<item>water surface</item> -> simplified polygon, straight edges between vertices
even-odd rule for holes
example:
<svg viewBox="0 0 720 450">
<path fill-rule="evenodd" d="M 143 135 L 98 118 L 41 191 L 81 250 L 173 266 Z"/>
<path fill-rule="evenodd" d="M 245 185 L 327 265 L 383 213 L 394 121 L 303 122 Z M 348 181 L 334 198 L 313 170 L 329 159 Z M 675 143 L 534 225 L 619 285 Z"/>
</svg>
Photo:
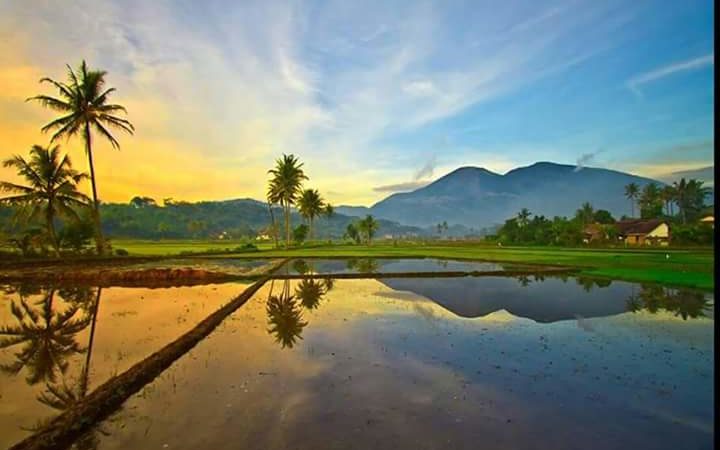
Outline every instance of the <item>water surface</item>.
<svg viewBox="0 0 720 450">
<path fill-rule="evenodd" d="M 247 285 L 242 283 L 159 289 L 130 288 L 40 287 L 26 285 L 2 286 L 0 292 L 0 447 L 6 447 L 25 436 L 32 428 L 66 408 L 112 376 L 122 372 L 192 328 L 198 322 L 244 290 Z"/>
<path fill-rule="evenodd" d="M 292 259 L 280 268 L 277 273 L 284 273 L 293 275 L 314 274 L 340 274 L 363 273 L 399 273 L 422 272 L 483 272 L 504 270 L 506 265 L 490 262 L 450 260 L 427 258 L 406 259 L 360 258 L 338 259 L 316 259 Z"/>
<path fill-rule="evenodd" d="M 329 448 L 456 449 L 628 449 L 712 448 L 713 434 L 713 332 L 712 297 L 699 292 L 617 282 L 551 278 L 544 279 L 486 277 L 447 279 L 334 280 L 330 278 L 270 282 L 213 333 L 125 404 L 121 410 L 87 436 L 103 449 L 140 448 L 196 449 L 201 448 L 325 449 Z"/>
</svg>

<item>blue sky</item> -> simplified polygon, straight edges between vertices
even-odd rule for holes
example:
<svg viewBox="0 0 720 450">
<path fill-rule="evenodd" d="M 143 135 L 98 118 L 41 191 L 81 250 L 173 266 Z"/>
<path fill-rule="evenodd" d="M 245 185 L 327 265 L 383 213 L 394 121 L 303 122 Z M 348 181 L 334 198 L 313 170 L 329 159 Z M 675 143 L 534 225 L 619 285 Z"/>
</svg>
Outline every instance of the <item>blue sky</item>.
<svg viewBox="0 0 720 450">
<path fill-rule="evenodd" d="M 100 175 L 113 173 L 105 188 L 105 198 L 122 201 L 136 194 L 192 200 L 263 196 L 267 170 L 280 153 L 297 153 L 305 162 L 313 187 L 319 187 L 333 203 L 371 204 L 396 189 L 419 186 L 460 166 L 477 165 L 502 173 L 517 166 L 546 161 L 606 167 L 664 179 L 672 172 L 713 166 L 714 82 L 713 3 L 709 1 L 623 1 L 311 2 L 157 1 L 121 0 L 76 1 L 59 10 L 49 2 L 10 0 L 0 4 L 0 82 L 11 88 L 0 99 L 0 113 L 7 129 L 0 128 L 0 152 L 15 153 L 44 138 L 35 130 L 47 116 L 16 100 L 37 93 L 36 79 L 45 75 L 62 78 L 64 63 L 76 64 L 82 58 L 109 71 L 109 82 L 119 89 L 115 99 L 127 105 L 139 133 L 122 139 L 122 153 L 106 151 L 98 163 Z"/>
</svg>

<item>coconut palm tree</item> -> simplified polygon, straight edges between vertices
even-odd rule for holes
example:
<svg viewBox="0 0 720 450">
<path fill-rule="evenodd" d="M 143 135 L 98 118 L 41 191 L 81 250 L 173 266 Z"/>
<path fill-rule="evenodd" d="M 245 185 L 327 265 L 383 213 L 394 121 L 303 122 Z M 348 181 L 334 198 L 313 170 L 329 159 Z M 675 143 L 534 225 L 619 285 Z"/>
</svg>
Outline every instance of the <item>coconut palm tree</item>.
<svg viewBox="0 0 720 450">
<path fill-rule="evenodd" d="M 105 88 L 105 79 L 107 72 L 100 70 L 90 70 L 84 59 L 78 69 L 74 70 L 68 65 L 68 81 L 64 83 L 46 77 L 41 79 L 40 83 L 48 83 L 58 90 L 59 97 L 40 95 L 26 99 L 29 101 L 38 101 L 41 105 L 61 113 L 61 117 L 50 122 L 41 129 L 44 132 L 54 131 L 50 142 L 81 135 L 84 141 L 89 164 L 96 233 L 96 247 L 99 254 L 104 252 L 104 244 L 101 227 L 94 162 L 91 129 L 108 140 L 113 148 L 120 149 L 120 144 L 108 129 L 113 129 L 133 134 L 134 126 L 126 119 L 118 117 L 118 113 L 128 114 L 123 106 L 110 103 L 109 98 L 116 88 Z"/>
<path fill-rule="evenodd" d="M 0 349 L 6 348 L 20 344 L 25 344 L 15 355 L 16 360 L 12 363 L 0 366 L 2 370 L 11 374 L 18 374 L 24 367 L 29 371 L 26 380 L 29 384 L 35 384 L 43 380 L 52 382 L 56 380 L 58 373 L 63 374 L 68 367 L 67 358 L 84 350 L 75 339 L 75 335 L 90 325 L 91 318 L 85 314 L 79 315 L 80 306 L 72 305 L 62 311 L 56 310 L 53 303 L 56 291 L 51 289 L 44 292 L 42 300 L 36 305 L 31 305 L 22 295 L 18 304 L 14 301 L 10 303 L 11 313 L 18 323 L 12 326 L 8 325 L 0 327 L 0 336 L 6 336 L 0 340 Z"/>
<path fill-rule="evenodd" d="M 301 191 L 303 181 L 308 179 L 302 168 L 303 164 L 299 162 L 298 158 L 291 154 L 287 155 L 283 154 L 282 158 L 276 160 L 275 167 L 267 172 L 272 175 L 268 190 L 268 197 L 274 203 L 280 204 L 284 211 L 285 220 L 286 238 L 285 246 L 288 248 L 291 240 L 290 233 L 290 207 L 295 204 Z"/>
<path fill-rule="evenodd" d="M 308 221 L 309 231 L 309 237 L 311 241 L 313 238 L 313 229 L 314 219 L 320 215 L 325 211 L 325 203 L 317 189 L 304 189 L 302 192 L 297 202 L 298 204 L 298 209 L 301 215 Z"/>
<path fill-rule="evenodd" d="M 522 208 L 520 212 L 518 213 L 517 218 L 518 226 L 523 227 L 528 224 L 529 220 L 529 219 L 532 214 L 527 208 Z"/>
<path fill-rule="evenodd" d="M 379 228 L 379 224 L 372 215 L 367 215 L 365 219 L 361 220 L 358 224 L 358 230 L 365 234 L 368 245 L 372 245 L 372 239 Z"/>
<path fill-rule="evenodd" d="M 277 199 L 273 187 L 272 182 L 268 188 L 266 196 L 270 218 L 271 220 L 271 225 L 274 242 L 275 248 L 279 247 L 278 238 L 278 231 L 273 210 L 273 206 L 276 202 Z"/>
<path fill-rule="evenodd" d="M 594 219 L 594 215 L 595 211 L 591 204 L 588 202 L 586 202 L 581 205 L 581 208 L 577 210 L 576 215 L 584 225 L 592 223 Z"/>
<path fill-rule="evenodd" d="M 661 195 L 661 190 L 656 183 L 650 183 L 644 186 L 639 201 L 641 208 L 641 217 L 646 218 L 654 218 L 662 215 L 663 203 Z"/>
<path fill-rule="evenodd" d="M 684 177 L 678 182 L 673 183 L 673 187 L 676 195 L 676 199 L 683 223 L 686 223 L 692 214 L 701 210 L 704 204 L 705 197 L 710 193 L 710 189 L 703 186 L 704 182 L 693 179 L 686 181 Z"/>
<path fill-rule="evenodd" d="M 626 198 L 630 200 L 631 204 L 631 216 L 635 217 L 634 216 L 634 212 L 635 202 L 638 197 L 640 191 L 639 187 L 636 183 L 632 182 L 625 186 L 625 194 Z"/>
<path fill-rule="evenodd" d="M 45 148 L 36 145 L 31 148 L 29 161 L 18 155 L 5 160 L 2 166 L 16 169 L 19 175 L 26 180 L 27 185 L 21 185 L 8 182 L 0 182 L 0 191 L 11 192 L 16 195 L 0 199 L 0 203 L 18 207 L 19 214 L 30 221 L 42 218 L 45 223 L 47 233 L 54 248 L 57 257 L 60 257 L 59 245 L 54 222 L 56 217 L 62 216 L 79 221 L 79 217 L 75 208 L 86 206 L 89 202 L 88 197 L 77 191 L 78 183 L 87 178 L 86 174 L 80 173 L 72 169 L 71 161 L 68 155 L 61 156 L 59 146 Z"/>
<path fill-rule="evenodd" d="M 675 200 L 676 193 L 674 187 L 668 185 L 663 187 L 661 191 L 661 197 L 665 204 L 666 214 L 671 217 L 673 214 L 672 204 Z"/>
</svg>

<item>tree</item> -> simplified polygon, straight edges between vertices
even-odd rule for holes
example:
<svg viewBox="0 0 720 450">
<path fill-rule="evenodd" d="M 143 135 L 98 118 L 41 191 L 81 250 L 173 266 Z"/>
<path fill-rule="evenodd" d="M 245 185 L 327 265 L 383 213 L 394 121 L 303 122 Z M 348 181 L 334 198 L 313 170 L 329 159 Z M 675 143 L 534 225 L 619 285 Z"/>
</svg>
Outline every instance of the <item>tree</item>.
<svg viewBox="0 0 720 450">
<path fill-rule="evenodd" d="M 703 208 L 705 197 L 710 193 L 710 189 L 703 186 L 704 182 L 693 179 L 686 181 L 684 177 L 678 182 L 672 184 L 676 194 L 676 199 L 681 216 L 683 225 L 690 220 L 694 220 Z"/>
<path fill-rule="evenodd" d="M 3 166 L 16 169 L 19 175 L 25 179 L 28 185 L 21 185 L 8 182 L 0 182 L 0 191 L 11 192 L 17 194 L 0 199 L 0 203 L 18 207 L 18 214 L 30 221 L 41 218 L 44 220 L 47 232 L 57 257 L 59 257 L 59 243 L 55 229 L 55 217 L 62 216 L 79 220 L 78 214 L 74 208 L 85 207 L 90 200 L 77 190 L 77 184 L 88 176 L 72 169 L 71 160 L 67 154 L 61 158 L 59 146 L 51 148 L 46 148 L 36 145 L 31 148 L 29 161 L 18 155 L 12 157 L 4 161 Z"/>
<path fill-rule="evenodd" d="M 289 248 L 290 238 L 290 207 L 295 204 L 298 197 L 301 191 L 303 181 L 308 179 L 302 168 L 303 164 L 293 154 L 287 155 L 283 154 L 282 158 L 276 160 L 275 168 L 267 172 L 273 176 L 269 182 L 268 195 L 269 202 L 280 204 L 284 211 L 286 235 L 286 248 Z"/>
<path fill-rule="evenodd" d="M 517 218 L 517 223 L 519 227 L 523 227 L 527 225 L 530 217 L 532 216 L 532 213 L 526 208 L 522 208 L 520 212 L 518 213 Z"/>
<path fill-rule="evenodd" d="M 45 95 L 39 95 L 26 100 L 31 101 L 38 101 L 41 105 L 61 113 L 61 117 L 50 122 L 42 128 L 42 132 L 54 131 L 50 142 L 54 142 L 63 137 L 68 138 L 82 133 L 89 164 L 96 231 L 96 246 L 98 254 L 103 254 L 104 244 L 100 220 L 99 203 L 94 167 L 91 128 L 109 141 L 113 148 L 120 149 L 120 144 L 107 128 L 123 131 L 132 135 L 135 127 L 127 120 L 116 115 L 120 112 L 127 114 L 126 109 L 121 105 L 109 103 L 109 97 L 115 91 L 114 87 L 105 89 L 105 77 L 107 73 L 101 70 L 90 70 L 84 60 L 75 72 L 68 64 L 68 83 L 59 82 L 47 77 L 39 81 L 49 83 L 58 90 L 59 98 Z"/>
<path fill-rule="evenodd" d="M 594 212 L 593 219 L 594 223 L 605 224 L 611 224 L 615 223 L 615 220 L 610 212 L 606 210 L 600 209 Z"/>
<path fill-rule="evenodd" d="M 581 208 L 576 211 L 576 218 L 584 225 L 592 223 L 594 219 L 595 212 L 592 206 L 589 202 L 586 202 L 581 205 Z"/>
<path fill-rule="evenodd" d="M 130 204 L 136 208 L 140 208 L 153 206 L 157 206 L 156 202 L 152 197 L 147 197 L 135 196 L 130 200 Z"/>
<path fill-rule="evenodd" d="M 676 194 L 674 186 L 666 185 L 668 186 L 663 187 L 660 194 L 662 199 L 665 204 L 666 213 L 669 217 L 673 215 L 673 210 L 672 205 L 675 200 Z"/>
<path fill-rule="evenodd" d="M 360 238 L 360 233 L 357 226 L 353 223 L 349 223 L 346 228 L 345 235 L 345 237 L 350 239 L 352 240 L 357 244 L 361 243 L 360 242 L 361 236 Z"/>
<path fill-rule="evenodd" d="M 305 224 L 301 224 L 294 228 L 292 233 L 293 235 L 293 241 L 298 245 L 303 243 L 306 239 L 308 235 L 309 227 Z"/>
<path fill-rule="evenodd" d="M 364 233 L 368 244 L 371 245 L 372 243 L 372 239 L 377 231 L 379 227 L 379 223 L 374 219 L 372 215 L 368 215 L 358 223 L 358 230 L 362 233 Z"/>
<path fill-rule="evenodd" d="M 325 211 L 325 203 L 317 189 L 304 189 L 302 192 L 298 200 L 298 209 L 300 213 L 308 222 L 309 227 L 308 234 L 311 240 L 313 237 L 313 227 L 314 219 Z"/>
<path fill-rule="evenodd" d="M 275 216 L 273 210 L 273 205 L 279 201 L 278 193 L 275 191 L 274 184 L 271 182 L 268 187 L 266 194 L 267 204 L 269 212 L 271 223 L 271 231 L 274 241 L 275 248 L 279 247 L 278 228 L 275 220 Z"/>
<path fill-rule="evenodd" d="M 636 183 L 632 182 L 625 186 L 625 194 L 626 198 L 630 200 L 631 204 L 631 216 L 635 217 L 634 211 L 635 201 L 638 197 L 639 193 L 639 187 Z"/>
<path fill-rule="evenodd" d="M 662 216 L 663 204 L 660 188 L 654 183 L 649 183 L 643 187 L 642 193 L 639 200 L 641 212 L 641 218 L 656 218 Z"/>
</svg>

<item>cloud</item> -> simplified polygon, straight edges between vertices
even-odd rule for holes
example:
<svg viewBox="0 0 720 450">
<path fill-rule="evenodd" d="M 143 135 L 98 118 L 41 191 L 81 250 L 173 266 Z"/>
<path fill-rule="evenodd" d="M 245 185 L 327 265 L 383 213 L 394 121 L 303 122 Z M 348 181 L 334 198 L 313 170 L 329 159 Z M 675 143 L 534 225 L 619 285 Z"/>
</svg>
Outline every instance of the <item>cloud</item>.
<svg viewBox="0 0 720 450">
<path fill-rule="evenodd" d="M 412 191 L 420 188 L 430 184 L 430 181 L 411 181 L 400 183 L 373 187 L 373 191 L 378 192 L 401 192 Z"/>
<path fill-rule="evenodd" d="M 598 151 L 582 154 L 576 161 L 576 166 L 573 171 L 575 172 L 579 172 L 599 154 L 603 152 L 603 150 L 596 150 Z"/>
<path fill-rule="evenodd" d="M 677 171 L 657 176 L 657 178 L 661 181 L 669 183 L 675 181 L 677 181 L 682 178 L 691 179 L 696 179 L 705 182 L 706 185 L 710 186 L 714 186 L 714 166 L 708 166 L 695 169 Z"/>
<path fill-rule="evenodd" d="M 639 87 L 643 85 L 675 74 L 681 72 L 699 69 L 714 64 L 714 52 L 700 57 L 664 66 L 651 71 L 636 76 L 627 81 L 626 86 L 632 91 L 641 96 Z"/>
<path fill-rule="evenodd" d="M 429 178 L 433 176 L 435 169 L 437 165 L 436 157 L 432 156 L 415 174 L 413 180 L 416 181 L 423 179 Z"/>
</svg>

